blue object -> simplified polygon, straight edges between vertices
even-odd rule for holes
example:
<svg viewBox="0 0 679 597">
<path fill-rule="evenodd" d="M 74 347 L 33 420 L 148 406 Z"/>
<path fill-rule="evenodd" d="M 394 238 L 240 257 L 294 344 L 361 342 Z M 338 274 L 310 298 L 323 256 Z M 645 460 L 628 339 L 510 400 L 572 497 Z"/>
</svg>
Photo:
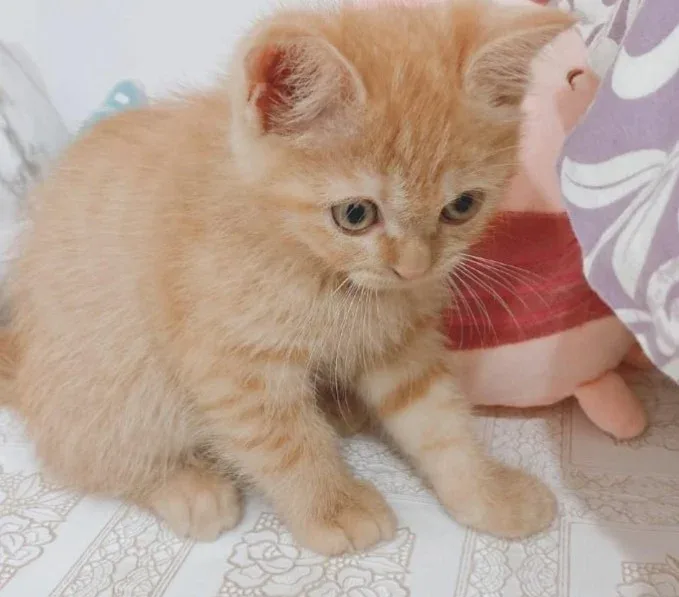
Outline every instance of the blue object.
<svg viewBox="0 0 679 597">
<path fill-rule="evenodd" d="M 98 122 L 116 113 L 131 109 L 142 107 L 148 104 L 148 98 L 141 83 L 131 80 L 125 80 L 118 83 L 109 93 L 107 97 L 100 107 L 85 121 L 80 130 L 82 132 L 88 129 Z"/>
</svg>

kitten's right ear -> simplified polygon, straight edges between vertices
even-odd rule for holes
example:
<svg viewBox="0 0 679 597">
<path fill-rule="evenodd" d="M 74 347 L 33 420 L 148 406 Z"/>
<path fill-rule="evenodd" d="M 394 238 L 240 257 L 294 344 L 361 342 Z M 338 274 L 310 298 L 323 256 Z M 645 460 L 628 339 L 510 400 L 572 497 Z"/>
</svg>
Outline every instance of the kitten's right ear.
<svg viewBox="0 0 679 597">
<path fill-rule="evenodd" d="M 475 2 L 475 10 L 470 13 L 475 19 L 482 41 L 475 49 L 466 66 L 464 80 L 467 92 L 485 104 L 499 117 L 517 117 L 532 76 L 533 61 L 540 51 L 559 35 L 573 26 L 576 22 L 573 16 L 554 8 L 517 6 L 501 6 Z"/>
<path fill-rule="evenodd" d="M 359 74 L 353 66 L 329 40 L 321 33 L 274 21 L 264 25 L 254 33 L 242 54 L 241 65 L 244 77 L 245 116 L 261 135 L 276 135 L 301 145 L 319 144 L 331 136 L 350 134 L 356 128 L 364 106 L 366 93 Z"/>
</svg>

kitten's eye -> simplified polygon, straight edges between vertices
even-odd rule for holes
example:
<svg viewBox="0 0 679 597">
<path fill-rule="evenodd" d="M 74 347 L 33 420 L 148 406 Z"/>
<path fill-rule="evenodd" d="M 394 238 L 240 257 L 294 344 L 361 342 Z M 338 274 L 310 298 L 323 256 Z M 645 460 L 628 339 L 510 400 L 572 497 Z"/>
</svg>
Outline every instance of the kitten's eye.
<svg viewBox="0 0 679 597">
<path fill-rule="evenodd" d="M 332 215 L 335 222 L 339 228 L 346 232 L 353 233 L 361 233 L 365 231 L 377 221 L 378 217 L 378 208 L 372 201 L 359 199 L 355 199 L 332 207 Z"/>
<path fill-rule="evenodd" d="M 441 213 L 441 219 L 447 223 L 454 224 L 464 223 L 474 217 L 478 212 L 481 206 L 483 199 L 483 193 L 479 191 L 468 191 L 461 194 L 452 201 L 447 204 L 443 209 Z"/>
</svg>

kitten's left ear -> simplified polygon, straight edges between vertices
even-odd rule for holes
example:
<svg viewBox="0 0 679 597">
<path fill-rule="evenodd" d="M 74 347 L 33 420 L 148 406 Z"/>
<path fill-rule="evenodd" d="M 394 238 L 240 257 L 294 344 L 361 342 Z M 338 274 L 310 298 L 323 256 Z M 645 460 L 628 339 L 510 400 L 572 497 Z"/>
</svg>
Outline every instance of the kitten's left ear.
<svg viewBox="0 0 679 597">
<path fill-rule="evenodd" d="M 277 136 L 302 145 L 319 144 L 325 139 L 347 134 L 355 129 L 365 103 L 366 92 L 359 74 L 353 66 L 321 32 L 297 23 L 274 20 L 260 28 L 253 36 L 242 60 L 245 91 L 247 95 L 246 116 L 260 134 Z"/>
<path fill-rule="evenodd" d="M 533 61 L 542 49 L 561 33 L 567 30 L 575 24 L 575 18 L 557 9 L 538 7 L 496 7 L 487 10 L 485 24 L 484 40 L 470 57 L 465 69 L 464 80 L 466 91 L 476 99 L 480 100 L 493 110 L 498 117 L 517 117 L 532 76 Z"/>
</svg>

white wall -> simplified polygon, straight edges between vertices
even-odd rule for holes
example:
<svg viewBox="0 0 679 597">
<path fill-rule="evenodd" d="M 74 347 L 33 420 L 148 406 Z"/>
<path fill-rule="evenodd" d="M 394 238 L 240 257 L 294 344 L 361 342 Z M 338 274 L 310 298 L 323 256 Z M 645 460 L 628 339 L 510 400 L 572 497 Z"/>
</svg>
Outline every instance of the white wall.
<svg viewBox="0 0 679 597">
<path fill-rule="evenodd" d="M 35 28 L 37 23 L 35 12 L 37 4 L 36 0 L 0 0 L 0 38 L 2 41 L 15 42 L 20 40 L 26 42 L 26 46 L 34 44 Z"/>
<path fill-rule="evenodd" d="M 235 39 L 260 13 L 270 7 L 272 0 L 0 0 L 0 40 L 20 42 L 38 64 L 54 102 L 69 127 L 74 128 L 101 102 L 113 84 L 124 77 L 140 79 L 152 94 L 160 94 L 184 84 L 204 84 L 213 78 L 227 59 Z"/>
</svg>

